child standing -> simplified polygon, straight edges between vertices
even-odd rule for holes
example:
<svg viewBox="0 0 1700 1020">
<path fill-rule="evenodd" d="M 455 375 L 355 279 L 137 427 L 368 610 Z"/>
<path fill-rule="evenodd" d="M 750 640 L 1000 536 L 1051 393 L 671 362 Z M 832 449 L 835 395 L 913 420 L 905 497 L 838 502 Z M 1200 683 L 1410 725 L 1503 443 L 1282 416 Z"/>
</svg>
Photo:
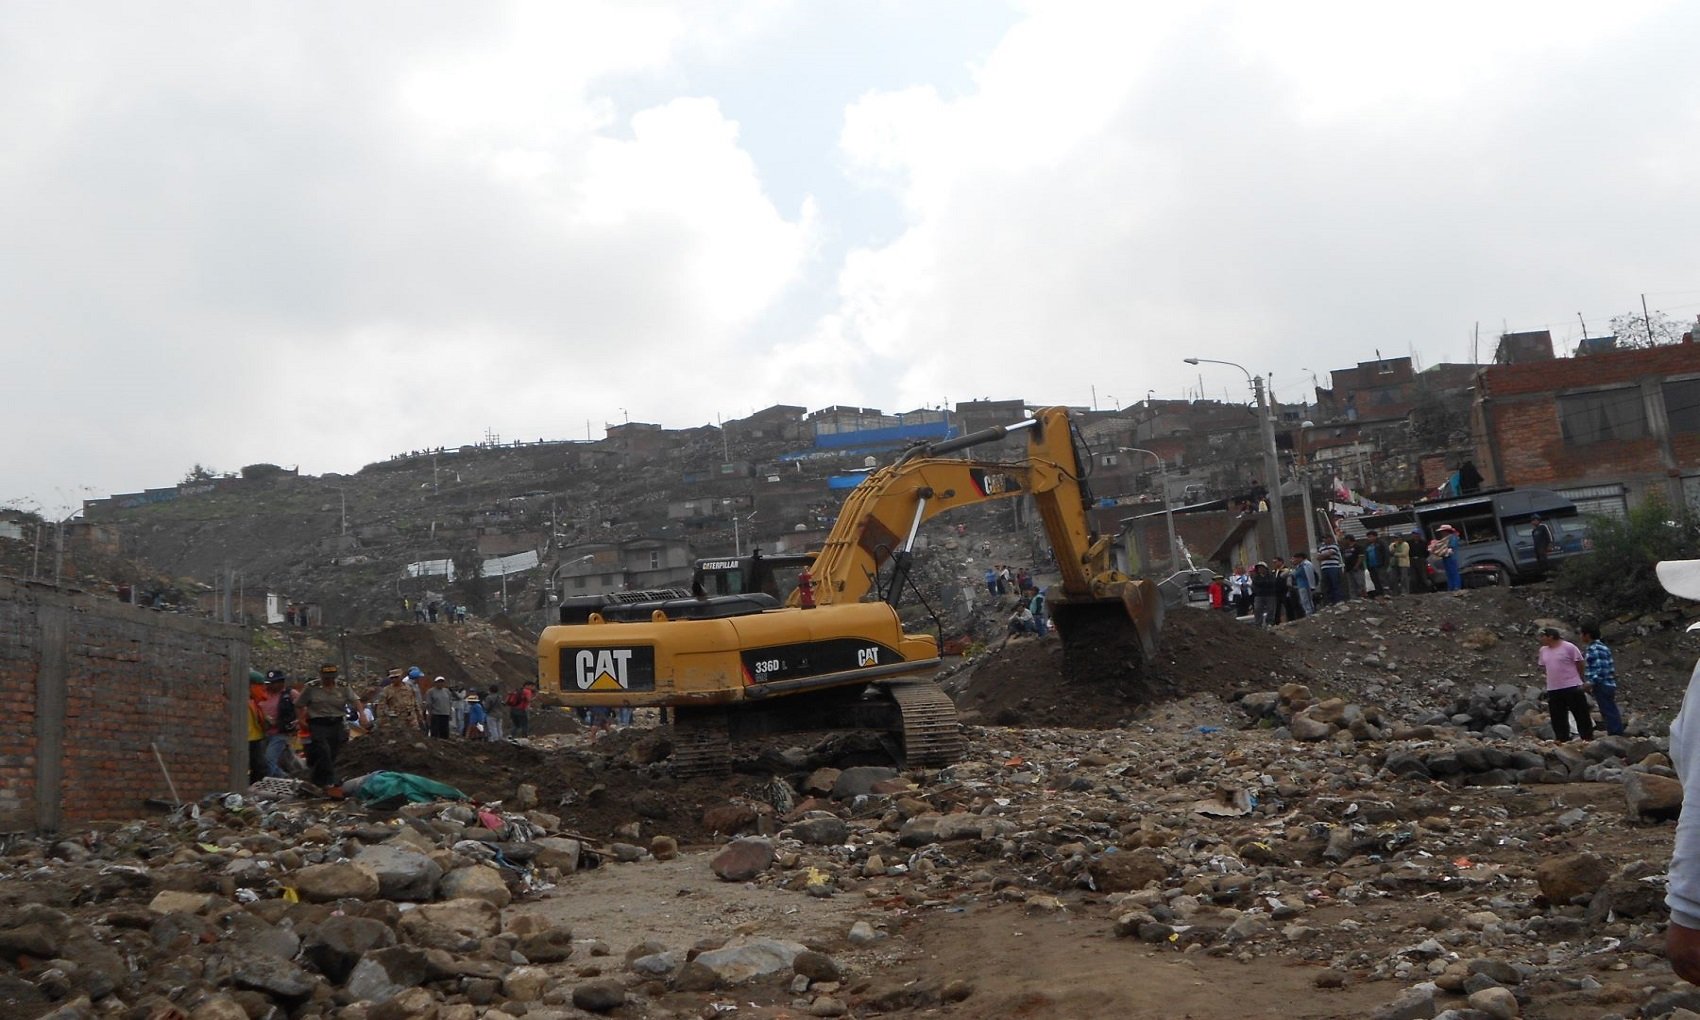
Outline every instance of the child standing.
<svg viewBox="0 0 1700 1020">
<path fill-rule="evenodd" d="M 1585 644 L 1584 657 L 1586 679 L 1599 707 L 1606 732 L 1610 735 L 1619 735 L 1626 731 L 1616 702 L 1617 682 L 1614 659 L 1611 650 L 1600 638 L 1600 624 L 1588 619 L 1580 624 L 1578 632 Z"/>
</svg>

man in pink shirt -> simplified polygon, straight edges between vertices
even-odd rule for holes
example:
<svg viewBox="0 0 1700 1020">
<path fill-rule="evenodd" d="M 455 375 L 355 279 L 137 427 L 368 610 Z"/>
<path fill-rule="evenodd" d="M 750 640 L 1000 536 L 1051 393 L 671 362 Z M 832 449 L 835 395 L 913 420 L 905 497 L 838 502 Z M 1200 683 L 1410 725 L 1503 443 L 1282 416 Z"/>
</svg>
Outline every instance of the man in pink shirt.
<svg viewBox="0 0 1700 1020">
<path fill-rule="evenodd" d="M 1562 744 L 1570 739 L 1569 719 L 1574 716 L 1582 740 L 1593 739 L 1593 725 L 1590 707 L 1585 694 L 1583 667 L 1584 658 L 1576 645 L 1562 639 L 1557 628 L 1545 627 L 1540 632 L 1541 647 L 1539 660 L 1545 671 L 1549 712 L 1556 740 Z"/>
</svg>

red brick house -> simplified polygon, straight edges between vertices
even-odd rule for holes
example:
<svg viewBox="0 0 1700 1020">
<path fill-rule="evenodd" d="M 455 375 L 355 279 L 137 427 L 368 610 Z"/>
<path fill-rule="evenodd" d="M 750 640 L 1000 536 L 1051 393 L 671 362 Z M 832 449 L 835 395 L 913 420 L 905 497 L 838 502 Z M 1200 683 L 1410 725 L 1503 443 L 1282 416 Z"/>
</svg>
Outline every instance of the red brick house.
<svg viewBox="0 0 1700 1020">
<path fill-rule="evenodd" d="M 1672 504 L 1700 508 L 1700 345 L 1688 342 L 1649 349 L 1616 351 L 1578 357 L 1489 366 L 1477 373 L 1471 420 L 1477 464 L 1487 484 L 1549 488 L 1571 497 L 1587 512 L 1619 513 L 1655 492 Z"/>
</svg>

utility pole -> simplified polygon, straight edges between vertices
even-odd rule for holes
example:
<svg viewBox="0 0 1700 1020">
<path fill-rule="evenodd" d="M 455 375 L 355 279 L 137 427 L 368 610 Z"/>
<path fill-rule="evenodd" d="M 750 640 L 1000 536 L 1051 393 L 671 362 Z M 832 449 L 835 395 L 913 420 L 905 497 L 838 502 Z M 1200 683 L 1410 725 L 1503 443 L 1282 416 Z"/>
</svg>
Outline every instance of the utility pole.
<svg viewBox="0 0 1700 1020">
<path fill-rule="evenodd" d="M 1300 440 L 1301 450 L 1298 465 L 1298 474 L 1301 485 L 1301 502 L 1305 520 L 1305 532 L 1308 554 L 1314 557 L 1317 546 L 1317 538 L 1315 528 L 1315 516 L 1312 504 L 1312 496 L 1309 478 L 1308 433 L 1315 423 L 1308 420 L 1301 423 Z"/>
<path fill-rule="evenodd" d="M 1272 412 L 1265 394 L 1263 378 L 1252 374 L 1240 364 L 1225 360 L 1189 357 L 1182 360 L 1195 366 L 1204 363 L 1222 364 L 1237 368 L 1246 376 L 1254 392 L 1262 435 L 1264 467 L 1273 534 L 1274 555 L 1283 559 L 1290 555 L 1285 523 L 1281 486 Z M 1202 393 L 1202 374 L 1199 387 Z"/>
<path fill-rule="evenodd" d="M 1653 330 L 1644 293 L 1640 296 L 1643 307 L 1644 319 L 1647 332 L 1647 343 L 1649 347 L 1654 345 Z"/>
<path fill-rule="evenodd" d="M 1254 376 L 1253 381 L 1261 422 L 1264 446 L 1265 472 L 1269 482 L 1269 500 L 1275 555 L 1284 560 L 1290 558 L 1290 552 L 1284 517 L 1284 501 L 1282 497 L 1273 415 L 1266 396 L 1262 376 Z"/>
</svg>

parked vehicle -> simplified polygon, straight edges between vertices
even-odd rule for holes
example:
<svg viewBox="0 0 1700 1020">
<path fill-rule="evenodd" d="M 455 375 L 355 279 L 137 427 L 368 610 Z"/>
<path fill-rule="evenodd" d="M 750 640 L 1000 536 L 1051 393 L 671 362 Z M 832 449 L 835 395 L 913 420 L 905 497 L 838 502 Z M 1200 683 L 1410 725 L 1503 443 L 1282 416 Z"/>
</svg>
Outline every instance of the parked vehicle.
<svg viewBox="0 0 1700 1020">
<path fill-rule="evenodd" d="M 1497 489 L 1454 499 L 1415 504 L 1411 509 L 1357 517 L 1347 531 L 1359 535 L 1373 528 L 1385 539 L 1419 529 L 1425 542 L 1434 538 L 1439 525 L 1448 524 L 1457 530 L 1460 541 L 1459 563 L 1465 586 L 1505 585 L 1539 579 L 1543 575 L 1534 553 L 1532 517 L 1539 515 L 1547 525 L 1554 541 L 1548 553 L 1549 570 L 1566 558 L 1592 550 L 1584 519 L 1572 501 L 1545 489 Z M 1430 582 L 1444 586 L 1444 570 L 1432 559 L 1429 565 Z"/>
</svg>

